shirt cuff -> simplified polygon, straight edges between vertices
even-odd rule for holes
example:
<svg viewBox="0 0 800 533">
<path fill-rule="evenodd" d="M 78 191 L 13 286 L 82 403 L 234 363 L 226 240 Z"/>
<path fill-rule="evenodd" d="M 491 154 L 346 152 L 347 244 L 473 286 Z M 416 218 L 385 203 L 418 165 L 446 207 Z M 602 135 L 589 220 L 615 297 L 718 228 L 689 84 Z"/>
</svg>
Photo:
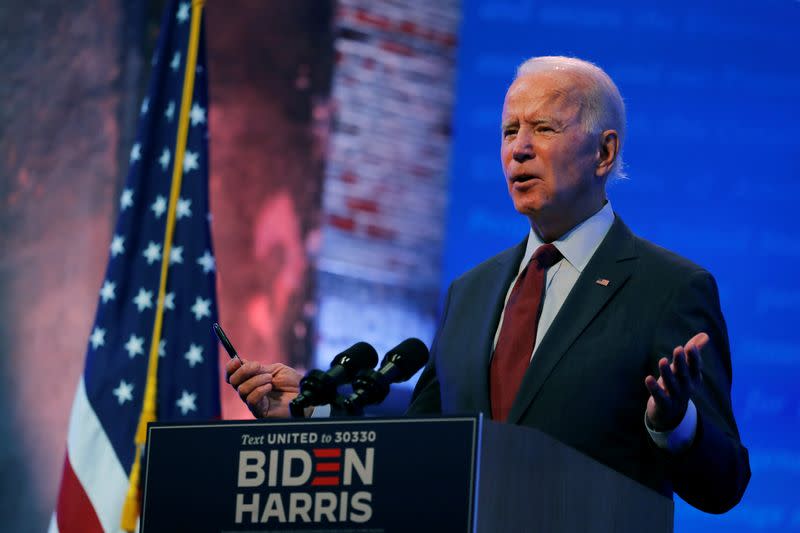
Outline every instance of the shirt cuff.
<svg viewBox="0 0 800 533">
<path fill-rule="evenodd" d="M 311 415 L 310 418 L 329 418 L 331 414 L 331 406 L 328 404 L 325 405 L 315 406 Z"/>
<path fill-rule="evenodd" d="M 645 426 L 653 442 L 659 447 L 673 453 L 677 453 L 691 446 L 695 436 L 697 427 L 697 411 L 695 406 L 691 399 L 688 403 L 686 412 L 683 419 L 677 427 L 672 430 L 660 432 L 651 428 L 647 420 L 647 416 L 645 413 Z"/>
</svg>

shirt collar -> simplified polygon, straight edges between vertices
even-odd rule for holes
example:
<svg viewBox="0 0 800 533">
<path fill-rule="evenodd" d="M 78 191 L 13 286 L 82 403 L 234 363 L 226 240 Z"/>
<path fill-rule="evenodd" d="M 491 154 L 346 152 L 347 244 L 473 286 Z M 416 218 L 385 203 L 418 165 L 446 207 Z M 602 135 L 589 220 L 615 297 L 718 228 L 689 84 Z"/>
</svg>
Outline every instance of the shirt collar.
<svg viewBox="0 0 800 533">
<path fill-rule="evenodd" d="M 606 202 L 602 209 L 576 226 L 561 237 L 553 242 L 555 246 L 568 262 L 580 273 L 586 266 L 613 224 L 614 214 L 610 202 Z M 520 271 L 526 266 L 536 249 L 544 243 L 536 233 L 531 228 L 523 260 L 520 265 Z"/>
</svg>

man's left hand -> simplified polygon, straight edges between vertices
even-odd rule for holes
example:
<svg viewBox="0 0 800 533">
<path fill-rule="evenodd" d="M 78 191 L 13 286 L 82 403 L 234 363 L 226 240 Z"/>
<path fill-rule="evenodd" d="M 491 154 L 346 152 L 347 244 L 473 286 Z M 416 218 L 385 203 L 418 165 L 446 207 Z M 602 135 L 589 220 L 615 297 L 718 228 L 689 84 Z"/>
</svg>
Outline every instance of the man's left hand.
<svg viewBox="0 0 800 533">
<path fill-rule="evenodd" d="M 710 339 L 706 333 L 701 332 L 694 336 L 683 346 L 674 347 L 671 365 L 666 357 L 660 359 L 658 364 L 660 375 L 657 380 L 653 375 L 645 377 L 645 384 L 650 393 L 646 411 L 647 420 L 654 431 L 669 431 L 675 429 L 680 423 L 685 415 L 688 403 L 695 388 L 700 387 L 702 380 L 702 361 L 700 352 Z"/>
</svg>

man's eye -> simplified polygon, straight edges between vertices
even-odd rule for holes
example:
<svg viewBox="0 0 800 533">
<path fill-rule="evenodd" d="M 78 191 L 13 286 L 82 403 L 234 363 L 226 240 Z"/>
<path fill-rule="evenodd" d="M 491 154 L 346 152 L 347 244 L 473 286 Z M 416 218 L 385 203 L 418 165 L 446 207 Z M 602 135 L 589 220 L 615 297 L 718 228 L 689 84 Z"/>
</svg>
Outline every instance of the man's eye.
<svg viewBox="0 0 800 533">
<path fill-rule="evenodd" d="M 549 126 L 539 126 L 537 129 L 537 131 L 547 133 L 556 131 L 551 127 Z"/>
</svg>

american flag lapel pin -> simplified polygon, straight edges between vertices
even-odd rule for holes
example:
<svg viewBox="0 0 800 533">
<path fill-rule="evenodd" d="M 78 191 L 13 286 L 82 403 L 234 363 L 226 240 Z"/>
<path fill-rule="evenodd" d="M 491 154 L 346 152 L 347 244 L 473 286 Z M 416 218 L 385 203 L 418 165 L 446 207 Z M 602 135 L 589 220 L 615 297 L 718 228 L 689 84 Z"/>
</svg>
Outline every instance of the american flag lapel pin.
<svg viewBox="0 0 800 533">
<path fill-rule="evenodd" d="M 602 278 L 598 278 L 595 283 L 602 286 L 606 287 L 609 285 L 610 281 L 608 279 Z"/>
</svg>

